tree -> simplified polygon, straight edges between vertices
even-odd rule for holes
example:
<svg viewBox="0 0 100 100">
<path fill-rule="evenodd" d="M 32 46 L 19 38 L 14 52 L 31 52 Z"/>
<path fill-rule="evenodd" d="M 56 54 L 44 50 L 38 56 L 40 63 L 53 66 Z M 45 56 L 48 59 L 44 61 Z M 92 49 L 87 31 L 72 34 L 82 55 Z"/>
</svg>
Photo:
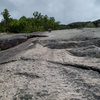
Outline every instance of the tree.
<svg viewBox="0 0 100 100">
<path fill-rule="evenodd" d="M 19 19 L 14 19 L 10 17 L 9 11 L 7 9 L 3 9 L 5 10 L 1 13 L 3 17 L 3 19 L 0 23 L 0 32 L 5 32 L 6 30 L 6 32 L 10 31 L 8 32 L 19 33 L 30 33 L 36 31 L 48 31 L 46 30 L 50 29 L 54 30 L 59 28 L 59 22 L 56 22 L 54 17 L 49 17 L 46 15 L 42 15 L 41 13 L 37 12 L 37 11 L 33 13 L 33 17 L 32 18 L 28 18 L 24 16 L 23 16 L 18 20 Z"/>
<path fill-rule="evenodd" d="M 7 9 L 3 9 L 5 10 L 0 14 L 2 15 L 4 19 L 4 24 L 5 30 L 7 33 L 9 24 L 10 19 L 10 15 L 8 10 Z"/>
<path fill-rule="evenodd" d="M 24 16 L 23 16 L 19 19 L 20 31 L 20 32 L 25 33 L 26 32 L 31 33 L 29 32 L 33 32 L 32 27 L 32 19 L 28 18 L 27 18 Z"/>
<path fill-rule="evenodd" d="M 9 27 L 9 31 L 15 33 L 19 33 L 20 31 L 19 21 L 17 19 L 13 19 L 10 23 Z"/>
<path fill-rule="evenodd" d="M 33 13 L 34 18 L 36 19 L 40 19 L 44 16 L 40 14 L 42 13 L 40 13 L 36 11 L 36 12 Z"/>
</svg>

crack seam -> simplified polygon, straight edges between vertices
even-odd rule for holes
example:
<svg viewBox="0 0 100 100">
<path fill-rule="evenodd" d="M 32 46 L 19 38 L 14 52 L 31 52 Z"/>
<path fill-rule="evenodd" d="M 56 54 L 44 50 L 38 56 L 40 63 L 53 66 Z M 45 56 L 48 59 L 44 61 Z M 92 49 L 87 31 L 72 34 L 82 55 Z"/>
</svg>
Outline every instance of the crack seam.
<svg viewBox="0 0 100 100">
<path fill-rule="evenodd" d="M 55 62 L 53 61 L 47 61 L 54 64 L 59 64 L 65 66 L 70 66 L 78 68 L 87 70 L 91 70 L 99 73 L 100 75 L 100 69 L 96 68 L 94 67 L 96 66 L 91 66 L 79 64 L 66 63 Z"/>
</svg>

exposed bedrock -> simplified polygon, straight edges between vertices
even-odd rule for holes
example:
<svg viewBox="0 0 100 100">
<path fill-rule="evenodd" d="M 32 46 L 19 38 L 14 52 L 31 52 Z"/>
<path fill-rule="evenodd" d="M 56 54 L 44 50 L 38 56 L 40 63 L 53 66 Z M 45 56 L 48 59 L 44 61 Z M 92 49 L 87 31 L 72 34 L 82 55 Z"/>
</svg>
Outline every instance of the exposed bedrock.
<svg viewBox="0 0 100 100">
<path fill-rule="evenodd" d="M 11 35 L 3 34 L 6 36 L 1 35 L 0 40 L 0 48 L 1 50 L 5 50 L 15 46 L 26 41 L 30 38 L 42 37 L 46 37 L 46 35 L 41 34 L 43 35 L 36 33 L 38 34 L 33 34 L 35 33 L 31 34 L 19 34 Z"/>
<path fill-rule="evenodd" d="M 47 32 L 43 35 L 47 35 L 49 37 L 37 38 L 32 38 L 14 47 L 0 52 L 0 100 L 100 100 L 100 38 L 99 33 L 100 35 L 100 29 L 86 29 L 82 30 L 71 30 L 53 31 L 50 33 Z M 25 37 L 26 39 L 31 37 Z M 94 36 L 95 34 L 99 36 Z M 95 32 L 93 33 L 90 32 Z"/>
<path fill-rule="evenodd" d="M 45 47 L 47 47 L 51 49 L 65 49 L 69 52 L 75 56 L 83 57 L 86 56 L 95 57 L 99 58 L 100 56 L 100 38 L 95 38 L 83 37 L 83 39 L 79 38 L 80 37 L 76 38 L 77 37 L 73 38 L 72 38 L 68 40 L 62 40 L 64 39 L 60 40 L 62 39 L 58 40 L 41 40 L 37 42 Z"/>
</svg>

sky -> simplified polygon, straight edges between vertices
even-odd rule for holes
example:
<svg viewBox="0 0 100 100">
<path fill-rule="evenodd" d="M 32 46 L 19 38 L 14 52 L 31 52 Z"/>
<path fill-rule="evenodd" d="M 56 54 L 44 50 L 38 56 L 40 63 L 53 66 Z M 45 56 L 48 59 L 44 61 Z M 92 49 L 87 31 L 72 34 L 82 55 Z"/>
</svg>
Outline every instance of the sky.
<svg viewBox="0 0 100 100">
<path fill-rule="evenodd" d="M 37 11 L 42 13 L 44 15 L 48 15 L 49 17 L 53 17 L 57 20 L 55 21 L 59 21 L 63 24 L 68 24 L 73 22 L 84 21 L 93 21 L 99 19 L 100 19 L 100 0 L 0 0 L 0 14 L 5 8 L 9 10 L 9 12 L 12 18 L 18 18 L 18 20 L 21 16 L 32 17 L 33 12 Z M 3 19 L 1 14 L 0 17 L 0 22 Z"/>
</svg>

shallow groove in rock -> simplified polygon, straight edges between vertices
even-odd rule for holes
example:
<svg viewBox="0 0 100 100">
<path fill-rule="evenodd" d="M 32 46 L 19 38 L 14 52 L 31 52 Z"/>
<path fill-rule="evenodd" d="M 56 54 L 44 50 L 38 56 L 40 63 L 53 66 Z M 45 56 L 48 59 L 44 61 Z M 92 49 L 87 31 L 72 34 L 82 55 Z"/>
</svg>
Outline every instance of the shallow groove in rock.
<svg viewBox="0 0 100 100">
<path fill-rule="evenodd" d="M 20 60 L 27 61 L 35 61 L 35 59 L 28 58 L 22 57 L 21 56 Z"/>
<path fill-rule="evenodd" d="M 11 60 L 4 62 L 0 63 L 0 65 L 6 64 L 18 61 L 16 60 Z"/>
<path fill-rule="evenodd" d="M 39 78 L 41 77 L 35 74 L 24 72 L 23 73 L 19 72 L 14 74 L 17 75 L 18 75 L 27 77 L 35 79 L 35 78 Z"/>
<path fill-rule="evenodd" d="M 47 47 L 51 49 L 64 49 L 71 48 L 84 47 L 91 46 L 92 45 L 99 46 L 100 40 L 100 39 L 96 38 L 91 39 L 93 38 L 89 38 L 89 39 L 77 41 L 77 39 L 74 40 L 74 41 L 70 39 L 71 40 L 41 40 L 36 43 L 39 43 L 45 47 Z"/>
<path fill-rule="evenodd" d="M 100 69 L 95 67 L 96 66 L 91 66 L 79 64 L 69 63 L 63 63 L 51 61 L 48 61 L 48 62 L 56 64 L 59 64 L 65 66 L 70 66 L 78 68 L 87 70 L 91 70 L 99 73 L 100 75 Z"/>
</svg>

